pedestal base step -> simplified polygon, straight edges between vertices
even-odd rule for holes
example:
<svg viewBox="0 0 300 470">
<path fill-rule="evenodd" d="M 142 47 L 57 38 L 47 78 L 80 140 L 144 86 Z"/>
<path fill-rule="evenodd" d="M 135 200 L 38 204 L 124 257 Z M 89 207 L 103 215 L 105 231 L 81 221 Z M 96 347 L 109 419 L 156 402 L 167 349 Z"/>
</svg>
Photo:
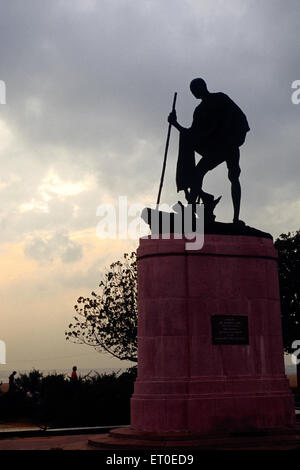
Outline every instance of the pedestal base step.
<svg viewBox="0 0 300 470">
<path fill-rule="evenodd" d="M 193 451 L 202 450 L 253 450 L 257 449 L 262 450 L 300 450 L 300 424 L 297 424 L 294 428 L 270 430 L 230 434 L 226 435 L 205 435 L 201 434 L 184 432 L 168 433 L 160 433 L 140 432 L 130 428 L 121 428 L 113 430 L 94 439 L 90 439 L 87 444 L 91 447 L 106 450 L 155 450 L 153 449 L 167 450 L 176 449 Z"/>
</svg>

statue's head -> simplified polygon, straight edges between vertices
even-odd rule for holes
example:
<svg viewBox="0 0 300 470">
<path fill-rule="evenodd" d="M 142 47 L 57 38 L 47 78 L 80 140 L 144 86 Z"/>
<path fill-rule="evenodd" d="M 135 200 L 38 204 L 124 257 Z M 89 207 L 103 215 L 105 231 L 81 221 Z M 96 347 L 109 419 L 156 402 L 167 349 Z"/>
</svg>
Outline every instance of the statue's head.
<svg viewBox="0 0 300 470">
<path fill-rule="evenodd" d="M 196 98 L 200 99 L 204 97 L 208 92 L 207 86 L 205 81 L 201 78 L 196 78 L 192 80 L 190 84 L 190 89 L 192 93 Z"/>
</svg>

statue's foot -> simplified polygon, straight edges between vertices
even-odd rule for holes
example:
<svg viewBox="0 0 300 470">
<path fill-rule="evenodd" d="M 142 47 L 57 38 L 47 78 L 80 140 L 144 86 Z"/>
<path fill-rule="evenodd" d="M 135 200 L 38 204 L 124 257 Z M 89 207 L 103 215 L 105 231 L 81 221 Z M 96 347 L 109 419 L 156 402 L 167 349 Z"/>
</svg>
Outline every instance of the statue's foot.
<svg viewBox="0 0 300 470">
<path fill-rule="evenodd" d="M 222 197 L 222 195 L 212 201 L 213 203 L 213 204 L 214 209 L 218 203 L 219 203 Z"/>
<path fill-rule="evenodd" d="M 203 198 L 202 198 L 204 205 L 205 206 L 211 210 L 213 210 L 220 201 L 222 197 L 222 195 L 221 194 L 218 198 L 214 199 L 214 196 L 209 194 L 208 193 L 208 198 L 207 195 Z"/>
<path fill-rule="evenodd" d="M 239 219 L 234 218 L 233 220 L 233 224 L 243 226 L 247 225 L 245 223 L 245 222 Z"/>
<path fill-rule="evenodd" d="M 215 199 L 213 194 L 206 193 L 203 191 L 201 191 L 202 192 L 198 195 L 200 196 L 205 206 L 206 203 L 207 205 L 215 207 L 218 204 L 222 197 L 222 195 Z"/>
</svg>

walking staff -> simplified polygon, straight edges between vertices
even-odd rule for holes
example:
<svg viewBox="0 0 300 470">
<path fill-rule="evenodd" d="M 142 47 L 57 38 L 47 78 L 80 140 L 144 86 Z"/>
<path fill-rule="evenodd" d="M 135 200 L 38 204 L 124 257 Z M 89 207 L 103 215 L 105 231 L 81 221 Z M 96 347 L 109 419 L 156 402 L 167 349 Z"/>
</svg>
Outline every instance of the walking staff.
<svg viewBox="0 0 300 470">
<path fill-rule="evenodd" d="M 164 178 L 166 166 L 167 157 L 169 144 L 170 137 L 172 124 L 170 123 L 169 123 L 167 136 L 165 148 L 163 165 L 161 177 L 160 182 L 159 190 L 157 200 L 157 206 L 159 205 L 160 201 L 161 194 Z M 172 114 L 175 110 L 177 96 L 177 92 L 175 92 L 174 95 L 172 109 Z"/>
</svg>

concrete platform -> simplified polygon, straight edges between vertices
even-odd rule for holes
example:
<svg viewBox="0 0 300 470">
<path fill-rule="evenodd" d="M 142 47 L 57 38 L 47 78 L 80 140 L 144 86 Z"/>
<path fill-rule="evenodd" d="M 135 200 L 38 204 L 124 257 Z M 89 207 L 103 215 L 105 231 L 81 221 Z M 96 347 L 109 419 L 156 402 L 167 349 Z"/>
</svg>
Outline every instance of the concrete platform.
<svg viewBox="0 0 300 470">
<path fill-rule="evenodd" d="M 116 450 L 114 451 L 133 450 L 137 451 L 152 450 L 167 451 L 178 449 L 185 451 L 194 452 L 208 450 L 300 450 L 300 424 L 298 424 L 293 431 L 286 430 L 286 432 L 272 432 L 240 433 L 228 435 L 212 435 L 210 436 L 193 433 L 162 433 L 138 432 L 129 428 L 122 428 L 111 431 L 98 437 L 93 436 L 88 442 L 89 448 L 95 448 L 101 450 Z"/>
</svg>

